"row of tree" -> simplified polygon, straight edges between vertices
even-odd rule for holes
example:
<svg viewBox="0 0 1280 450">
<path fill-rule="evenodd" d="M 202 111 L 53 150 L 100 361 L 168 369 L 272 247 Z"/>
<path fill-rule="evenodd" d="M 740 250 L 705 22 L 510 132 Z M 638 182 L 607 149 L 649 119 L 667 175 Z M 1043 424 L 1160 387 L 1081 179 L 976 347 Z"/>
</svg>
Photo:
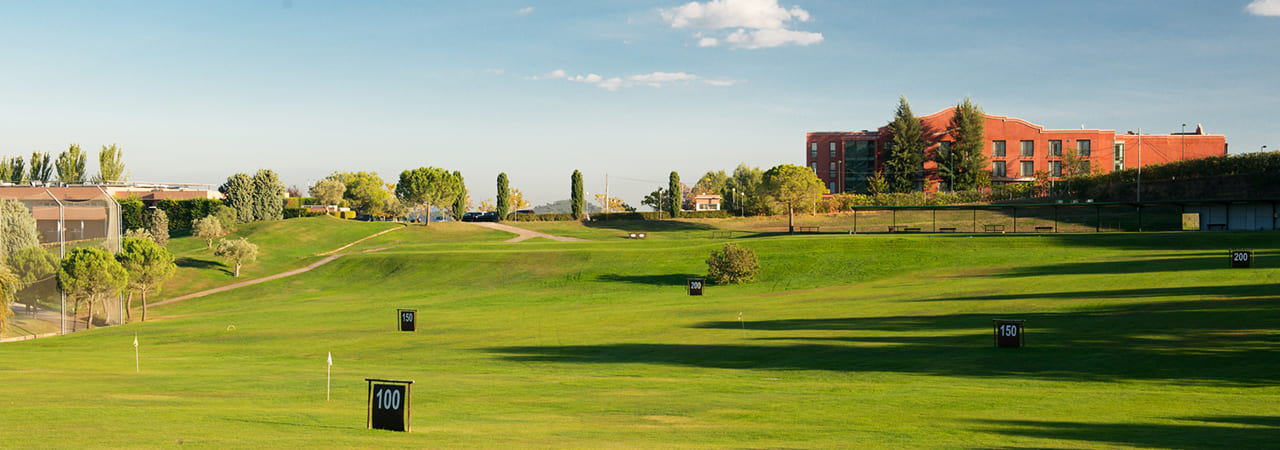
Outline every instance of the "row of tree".
<svg viewBox="0 0 1280 450">
<path fill-rule="evenodd" d="M 25 160 L 21 157 L 0 157 L 0 181 L 15 183 L 32 182 L 46 182 L 55 181 L 68 184 L 85 184 L 87 175 L 86 166 L 87 154 L 83 152 L 78 144 L 71 144 L 67 150 L 57 155 L 56 160 L 47 152 L 33 152 L 29 160 Z M 104 145 L 98 155 L 99 163 L 99 174 L 87 180 L 95 183 L 106 184 L 123 183 L 130 177 L 126 170 L 121 149 L 113 144 L 109 146 Z"/>
</svg>

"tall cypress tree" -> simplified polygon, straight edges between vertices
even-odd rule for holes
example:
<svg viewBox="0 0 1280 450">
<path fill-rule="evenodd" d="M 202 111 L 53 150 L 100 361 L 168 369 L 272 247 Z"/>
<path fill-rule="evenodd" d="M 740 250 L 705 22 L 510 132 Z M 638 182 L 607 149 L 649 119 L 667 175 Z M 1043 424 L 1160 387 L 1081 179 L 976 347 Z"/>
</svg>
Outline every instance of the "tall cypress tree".
<svg viewBox="0 0 1280 450">
<path fill-rule="evenodd" d="M 504 171 L 498 175 L 497 184 L 496 209 L 498 213 L 498 218 L 500 221 L 505 219 L 507 214 L 510 213 L 510 192 L 508 178 Z"/>
<path fill-rule="evenodd" d="M 672 171 L 669 176 L 669 185 L 668 189 L 670 201 L 668 211 L 673 218 L 678 216 L 681 210 L 682 200 L 682 188 L 679 176 L 676 171 Z"/>
<path fill-rule="evenodd" d="M 887 127 L 893 138 L 889 145 L 888 156 L 884 164 L 885 173 L 891 192 L 910 192 L 914 190 L 922 172 L 922 166 L 926 158 L 924 152 L 926 145 L 923 135 L 923 125 L 920 119 L 914 116 L 905 96 L 900 96 L 900 102 L 896 110 L 894 119 Z"/>
<path fill-rule="evenodd" d="M 469 200 L 468 196 L 468 192 L 465 186 L 465 183 L 460 171 L 454 171 L 453 174 L 457 181 L 458 192 L 452 207 L 451 209 L 454 220 L 461 221 L 468 207 Z"/>
<path fill-rule="evenodd" d="M 583 217 L 583 213 L 585 206 L 585 198 L 583 182 L 583 177 L 580 171 L 575 170 L 571 177 L 571 196 L 572 216 L 575 220 L 579 220 Z"/>
</svg>

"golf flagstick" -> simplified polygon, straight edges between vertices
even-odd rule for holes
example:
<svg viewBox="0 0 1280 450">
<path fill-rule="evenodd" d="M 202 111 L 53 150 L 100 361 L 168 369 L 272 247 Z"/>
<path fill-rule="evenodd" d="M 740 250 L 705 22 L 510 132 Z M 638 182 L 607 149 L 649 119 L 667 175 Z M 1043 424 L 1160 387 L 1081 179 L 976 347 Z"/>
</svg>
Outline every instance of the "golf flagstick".
<svg viewBox="0 0 1280 450">
<path fill-rule="evenodd" d="M 745 327 L 745 323 L 743 320 L 743 314 L 744 313 L 740 312 L 738 318 L 742 327 L 744 340 L 746 338 Z"/>
<path fill-rule="evenodd" d="M 135 334 L 135 338 L 133 342 L 133 346 L 135 347 L 135 369 L 136 373 L 140 373 L 140 366 L 138 349 L 139 345 L 136 332 Z"/>
<path fill-rule="evenodd" d="M 327 369 L 326 392 L 326 401 L 329 401 L 330 397 L 331 375 L 332 357 L 331 352 L 329 352 L 327 362 Z"/>
</svg>

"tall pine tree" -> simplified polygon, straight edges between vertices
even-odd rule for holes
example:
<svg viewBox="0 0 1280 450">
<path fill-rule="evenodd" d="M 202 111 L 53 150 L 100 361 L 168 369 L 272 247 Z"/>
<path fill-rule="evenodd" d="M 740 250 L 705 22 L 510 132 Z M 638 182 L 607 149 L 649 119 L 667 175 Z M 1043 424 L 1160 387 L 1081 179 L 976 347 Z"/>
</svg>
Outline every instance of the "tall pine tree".
<svg viewBox="0 0 1280 450">
<path fill-rule="evenodd" d="M 987 170 L 987 159 L 983 153 L 985 138 L 984 126 L 986 114 L 967 97 L 956 108 L 948 128 L 953 141 L 948 150 L 942 144 L 934 159 L 938 162 L 940 176 L 953 180 L 952 190 L 967 190 L 979 188 L 982 180 L 990 178 L 981 176 L 981 172 Z"/>
<path fill-rule="evenodd" d="M 460 171 L 454 171 L 452 175 L 456 178 L 458 190 L 457 196 L 454 201 L 451 210 L 454 220 L 461 221 L 469 206 L 469 193 L 465 186 L 465 183 Z"/>
<path fill-rule="evenodd" d="M 890 189 L 894 192 L 910 192 L 915 190 L 922 173 L 922 167 L 926 158 L 924 152 L 926 145 L 923 135 L 923 125 L 920 119 L 914 116 L 905 96 L 901 96 L 893 121 L 887 127 L 893 139 L 889 144 L 888 155 L 884 164 L 884 172 Z"/>
</svg>

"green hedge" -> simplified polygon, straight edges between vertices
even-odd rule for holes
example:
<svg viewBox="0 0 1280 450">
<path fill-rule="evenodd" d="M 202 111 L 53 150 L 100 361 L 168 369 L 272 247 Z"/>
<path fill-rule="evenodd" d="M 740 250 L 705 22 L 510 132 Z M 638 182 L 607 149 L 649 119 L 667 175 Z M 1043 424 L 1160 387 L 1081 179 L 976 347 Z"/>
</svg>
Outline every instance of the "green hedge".
<svg viewBox="0 0 1280 450">
<path fill-rule="evenodd" d="M 139 199 L 134 197 L 119 201 L 121 208 L 121 222 L 123 230 L 146 229 L 144 213 L 146 209 L 144 203 Z"/>
<path fill-rule="evenodd" d="M 169 227 L 170 231 L 191 229 L 194 221 L 215 214 L 219 206 L 223 205 L 223 201 L 211 199 L 189 199 L 187 200 L 161 200 L 156 202 L 156 207 L 165 211 L 169 221 Z"/>
<path fill-rule="evenodd" d="M 1222 157 L 1210 157 L 1143 167 L 1141 173 L 1143 200 L 1183 200 L 1237 198 L 1262 198 L 1280 195 L 1280 151 L 1241 154 Z M 1083 199 L 1094 199 L 1098 201 L 1116 201 L 1136 198 L 1138 175 L 1137 167 L 1104 174 L 1087 175 L 1070 179 L 1069 183 L 1059 182 L 1057 186 L 1066 196 Z"/>
<path fill-rule="evenodd" d="M 296 207 L 287 207 L 283 209 L 283 219 L 289 219 L 303 217 L 312 217 L 324 215 L 322 212 L 314 212 L 307 209 Z"/>
</svg>

